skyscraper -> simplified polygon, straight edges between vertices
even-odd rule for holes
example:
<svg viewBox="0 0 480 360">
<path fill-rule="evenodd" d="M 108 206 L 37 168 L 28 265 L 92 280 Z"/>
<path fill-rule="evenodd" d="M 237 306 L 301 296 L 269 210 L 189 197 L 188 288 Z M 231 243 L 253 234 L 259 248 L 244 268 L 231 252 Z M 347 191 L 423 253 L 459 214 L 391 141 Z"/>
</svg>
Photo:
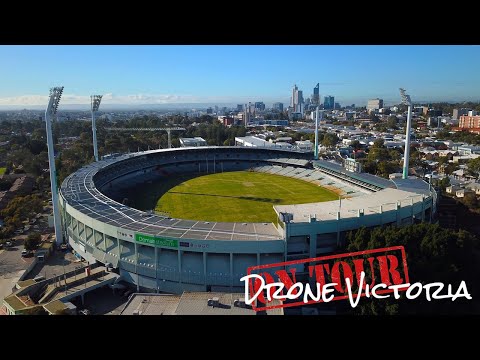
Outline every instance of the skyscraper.
<svg viewBox="0 0 480 360">
<path fill-rule="evenodd" d="M 295 84 L 292 90 L 291 107 L 292 107 L 294 112 L 302 112 L 304 102 L 303 97 L 303 91 L 299 90 L 297 86 Z"/>
<path fill-rule="evenodd" d="M 324 97 L 324 109 L 334 109 L 335 102 L 334 101 L 334 96 L 331 96 L 329 95 Z"/>
<path fill-rule="evenodd" d="M 295 108 L 295 100 L 298 89 L 298 88 L 295 84 L 292 90 L 292 93 L 290 106 L 293 108 Z"/>
<path fill-rule="evenodd" d="M 319 104 L 320 106 L 320 100 L 319 87 L 319 83 L 317 83 L 313 90 L 313 94 L 311 100 L 312 105 L 318 106 Z"/>
<path fill-rule="evenodd" d="M 278 111 L 283 112 L 283 103 L 279 102 L 275 102 L 277 103 L 273 103 L 273 110 L 274 110 Z"/>
</svg>

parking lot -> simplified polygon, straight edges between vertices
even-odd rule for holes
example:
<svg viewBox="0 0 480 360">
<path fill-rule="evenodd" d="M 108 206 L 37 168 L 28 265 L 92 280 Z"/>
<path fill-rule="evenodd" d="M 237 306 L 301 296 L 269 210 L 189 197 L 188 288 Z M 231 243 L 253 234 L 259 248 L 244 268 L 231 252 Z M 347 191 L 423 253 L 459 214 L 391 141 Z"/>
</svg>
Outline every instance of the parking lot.
<svg viewBox="0 0 480 360">
<path fill-rule="evenodd" d="M 27 258 L 21 258 L 21 252 L 23 249 L 23 239 L 18 237 L 14 241 L 12 247 L 0 250 L 0 303 L 3 302 L 3 298 L 7 295 L 11 293 L 13 287 L 24 271 L 31 263 L 34 259 L 33 257 Z"/>
<path fill-rule="evenodd" d="M 26 279 L 32 279 L 39 275 L 43 276 L 46 278 L 50 278 L 56 275 L 56 276 L 61 275 L 70 271 L 75 270 L 75 268 L 79 269 L 85 265 L 85 264 L 77 260 L 77 258 L 70 252 L 54 251 L 45 261 L 44 263 L 37 263 L 30 273 L 27 275 Z"/>
</svg>

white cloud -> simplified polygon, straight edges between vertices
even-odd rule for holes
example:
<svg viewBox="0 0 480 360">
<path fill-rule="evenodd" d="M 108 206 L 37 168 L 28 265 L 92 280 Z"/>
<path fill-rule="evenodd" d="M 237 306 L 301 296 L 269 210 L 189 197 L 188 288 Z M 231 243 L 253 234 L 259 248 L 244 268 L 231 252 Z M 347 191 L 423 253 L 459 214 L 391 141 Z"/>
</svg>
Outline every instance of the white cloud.
<svg viewBox="0 0 480 360">
<path fill-rule="evenodd" d="M 257 96 L 235 96 L 201 96 L 187 95 L 165 94 L 156 95 L 152 94 L 115 95 L 111 93 L 106 93 L 102 99 L 102 104 L 107 105 L 126 105 L 161 104 L 201 103 L 237 103 L 252 101 L 257 101 L 256 99 L 278 101 L 270 96 L 261 97 Z M 13 97 L 0 97 L 0 106 L 45 106 L 48 102 L 48 95 L 24 95 Z M 63 94 L 60 105 L 88 105 L 90 104 L 90 96 L 70 94 Z"/>
<path fill-rule="evenodd" d="M 156 95 L 154 94 L 144 94 L 116 95 L 111 93 L 103 94 L 102 105 L 145 105 L 156 104 L 211 103 L 244 103 L 256 101 L 273 102 L 281 100 L 282 97 L 264 96 L 203 96 L 187 95 L 165 94 Z M 0 107 L 11 106 L 46 106 L 48 102 L 48 95 L 21 95 L 23 96 L 0 97 Z M 64 105 L 90 105 L 90 95 L 63 94 L 60 104 L 60 108 Z"/>
</svg>

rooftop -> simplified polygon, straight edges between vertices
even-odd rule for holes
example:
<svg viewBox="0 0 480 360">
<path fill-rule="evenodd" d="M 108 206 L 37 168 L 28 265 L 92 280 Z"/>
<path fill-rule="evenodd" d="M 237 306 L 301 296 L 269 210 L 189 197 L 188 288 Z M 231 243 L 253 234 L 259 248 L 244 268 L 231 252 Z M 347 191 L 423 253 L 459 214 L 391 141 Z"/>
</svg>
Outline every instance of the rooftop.
<svg viewBox="0 0 480 360">
<path fill-rule="evenodd" d="M 134 294 L 129 301 L 120 315 L 220 315 L 255 315 L 258 313 L 249 306 L 245 307 L 234 306 L 234 300 L 244 301 L 243 293 L 200 292 L 199 292 L 185 292 L 181 295 L 157 294 Z M 279 308 L 266 311 L 268 315 L 283 315 L 283 309 Z M 209 305 L 209 300 L 218 298 L 218 305 L 215 306 Z M 281 304 L 277 299 L 273 301 Z"/>
<path fill-rule="evenodd" d="M 387 211 L 394 210 L 398 201 L 403 206 L 410 205 L 413 198 L 414 203 L 422 201 L 422 195 L 402 190 L 389 188 L 373 193 L 367 196 L 355 197 L 333 201 L 317 203 L 290 205 L 278 205 L 273 207 L 278 213 L 285 212 L 293 214 L 293 222 L 308 222 L 311 216 L 316 217 L 317 221 L 334 220 L 337 218 L 337 212 L 340 212 L 340 218 L 354 218 L 358 217 L 358 211 L 363 209 L 364 215 L 379 214 L 379 207 L 382 206 L 382 211 Z"/>
<path fill-rule="evenodd" d="M 197 240 L 267 241 L 272 240 L 279 240 L 283 238 L 272 223 L 236 223 L 214 222 L 178 219 L 152 214 L 123 205 L 106 196 L 96 188 L 93 178 L 98 171 L 106 166 L 125 160 L 143 157 L 148 154 L 175 152 L 178 159 L 179 154 L 195 151 L 205 151 L 205 146 L 194 149 L 179 148 L 175 149 L 152 150 L 139 153 L 127 154 L 105 159 L 88 165 L 80 169 L 65 179 L 61 187 L 61 194 L 68 204 L 85 215 L 107 224 L 132 231 L 156 236 Z M 308 161 L 300 159 L 294 159 L 298 154 L 276 149 L 277 154 L 284 157 L 277 160 L 302 165 Z M 248 151 L 251 149 L 236 146 L 235 151 Z M 220 149 L 228 149 L 227 146 Z"/>
</svg>

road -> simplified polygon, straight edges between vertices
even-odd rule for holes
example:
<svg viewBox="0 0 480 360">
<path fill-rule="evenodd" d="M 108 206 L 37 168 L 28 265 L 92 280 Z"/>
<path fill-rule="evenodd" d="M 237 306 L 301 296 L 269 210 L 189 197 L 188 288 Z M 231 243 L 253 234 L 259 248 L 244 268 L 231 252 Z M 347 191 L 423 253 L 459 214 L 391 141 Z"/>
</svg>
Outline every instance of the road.
<svg viewBox="0 0 480 360">
<path fill-rule="evenodd" d="M 23 248 L 23 242 L 16 239 L 14 246 L 0 251 L 0 307 L 3 302 L 3 298 L 11 293 L 13 287 L 29 264 L 33 261 L 33 257 L 25 259 L 21 257 L 21 252 Z"/>
</svg>

